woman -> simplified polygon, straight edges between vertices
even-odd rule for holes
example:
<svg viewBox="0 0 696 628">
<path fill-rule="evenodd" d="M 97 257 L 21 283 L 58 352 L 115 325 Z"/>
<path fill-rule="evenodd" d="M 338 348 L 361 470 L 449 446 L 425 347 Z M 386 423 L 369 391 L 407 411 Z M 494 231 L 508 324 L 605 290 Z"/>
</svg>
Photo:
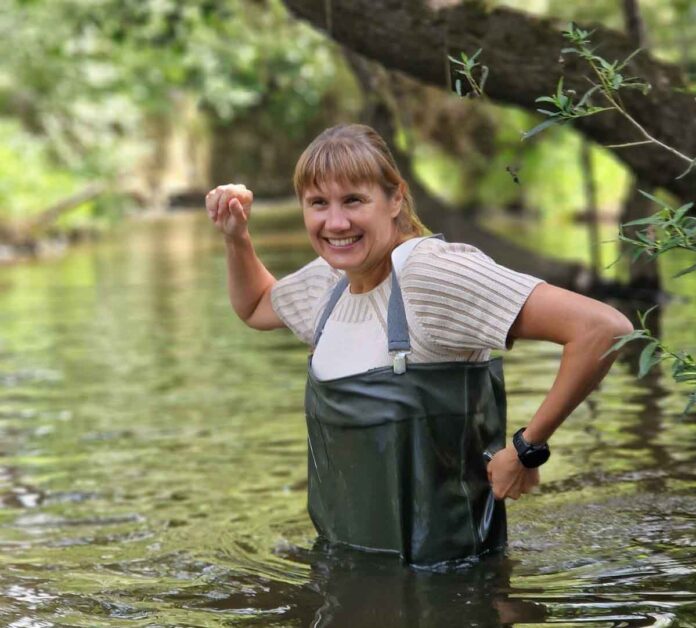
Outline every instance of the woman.
<svg viewBox="0 0 696 628">
<path fill-rule="evenodd" d="M 409 192 L 383 139 L 365 125 L 342 125 L 325 130 L 305 149 L 296 166 L 294 182 L 308 236 L 319 258 L 278 282 L 256 257 L 247 228 L 254 195 L 243 185 L 218 186 L 206 196 L 207 213 L 226 239 L 230 303 L 241 319 L 254 329 L 269 330 L 286 326 L 312 347 L 305 404 L 309 436 L 309 513 L 319 533 L 330 541 L 364 549 L 396 552 L 408 563 L 432 563 L 464 557 L 502 546 L 506 540 L 504 498 L 516 499 L 539 483 L 538 467 L 550 456 L 547 442 L 559 425 L 604 377 L 616 355 L 603 356 L 617 337 L 633 330 L 629 320 L 612 307 L 500 266 L 473 246 L 425 236 L 425 229 L 415 214 Z M 537 413 L 505 443 L 505 399 L 500 358 L 490 360 L 490 349 L 510 349 L 515 339 L 548 340 L 565 346 L 557 377 Z"/>
</svg>

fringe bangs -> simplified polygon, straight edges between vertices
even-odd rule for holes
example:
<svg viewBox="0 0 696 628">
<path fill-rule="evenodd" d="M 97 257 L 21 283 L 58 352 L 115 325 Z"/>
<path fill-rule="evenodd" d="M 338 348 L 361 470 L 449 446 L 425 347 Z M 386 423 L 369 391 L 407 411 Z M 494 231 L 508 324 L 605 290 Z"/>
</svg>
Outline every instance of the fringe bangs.
<svg viewBox="0 0 696 628">
<path fill-rule="evenodd" d="M 321 189 L 329 182 L 336 181 L 341 184 L 381 183 L 385 178 L 385 173 L 373 151 L 358 142 L 334 141 L 329 140 L 309 146 L 298 162 L 293 180 L 296 193 L 300 200 L 303 193 L 310 187 Z"/>
</svg>

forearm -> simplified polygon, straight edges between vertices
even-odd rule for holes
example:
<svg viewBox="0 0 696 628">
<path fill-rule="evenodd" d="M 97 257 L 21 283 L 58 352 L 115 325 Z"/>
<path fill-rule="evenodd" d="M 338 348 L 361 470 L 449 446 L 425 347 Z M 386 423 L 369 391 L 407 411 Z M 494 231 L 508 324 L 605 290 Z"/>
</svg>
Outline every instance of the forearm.
<svg viewBox="0 0 696 628">
<path fill-rule="evenodd" d="M 234 310 L 244 322 L 252 315 L 265 292 L 269 290 L 276 282 L 275 278 L 266 268 L 256 254 L 250 238 L 247 233 L 245 236 L 237 238 L 225 238 L 228 278 L 228 289 L 230 302 Z"/>
<path fill-rule="evenodd" d="M 533 443 L 546 442 L 565 419 L 589 394 L 606 375 L 618 355 L 615 351 L 603 358 L 600 357 L 616 342 L 615 337 L 625 332 L 616 329 L 599 327 L 568 342 L 564 346 L 560 366 L 554 382 L 546 397 L 523 433 L 525 440 Z"/>
</svg>

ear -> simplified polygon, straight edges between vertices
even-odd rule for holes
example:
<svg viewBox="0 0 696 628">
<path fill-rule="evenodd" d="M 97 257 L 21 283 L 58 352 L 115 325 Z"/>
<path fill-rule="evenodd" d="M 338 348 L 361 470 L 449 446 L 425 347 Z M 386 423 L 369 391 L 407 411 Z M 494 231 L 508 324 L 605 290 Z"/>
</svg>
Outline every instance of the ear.
<svg viewBox="0 0 696 628">
<path fill-rule="evenodd" d="M 390 213 L 393 218 L 395 218 L 399 215 L 401 211 L 403 206 L 404 196 L 402 189 L 402 185 L 401 183 L 394 193 L 391 199 L 391 211 Z"/>
</svg>

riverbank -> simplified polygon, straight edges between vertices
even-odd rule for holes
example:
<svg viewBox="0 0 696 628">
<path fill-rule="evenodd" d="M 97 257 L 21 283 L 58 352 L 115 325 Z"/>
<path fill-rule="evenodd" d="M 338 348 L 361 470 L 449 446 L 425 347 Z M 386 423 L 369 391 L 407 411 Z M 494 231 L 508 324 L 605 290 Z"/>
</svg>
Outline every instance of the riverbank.
<svg viewBox="0 0 696 628">
<path fill-rule="evenodd" d="M 122 219 L 114 222 L 112 226 L 87 226 L 76 228 L 63 232 L 55 232 L 40 238 L 16 237 L 12 241 L 0 239 L 0 265 L 9 265 L 61 257 L 74 246 L 98 241 L 112 233 L 119 225 L 129 221 L 155 221 L 165 219 L 185 219 L 205 211 L 203 198 L 200 205 L 177 205 L 165 210 L 153 210 L 137 208 L 124 212 Z M 291 197 L 280 199 L 259 199 L 254 204 L 254 215 L 265 227 L 295 231 L 302 226 L 301 214 L 298 210 L 296 200 Z"/>
</svg>

